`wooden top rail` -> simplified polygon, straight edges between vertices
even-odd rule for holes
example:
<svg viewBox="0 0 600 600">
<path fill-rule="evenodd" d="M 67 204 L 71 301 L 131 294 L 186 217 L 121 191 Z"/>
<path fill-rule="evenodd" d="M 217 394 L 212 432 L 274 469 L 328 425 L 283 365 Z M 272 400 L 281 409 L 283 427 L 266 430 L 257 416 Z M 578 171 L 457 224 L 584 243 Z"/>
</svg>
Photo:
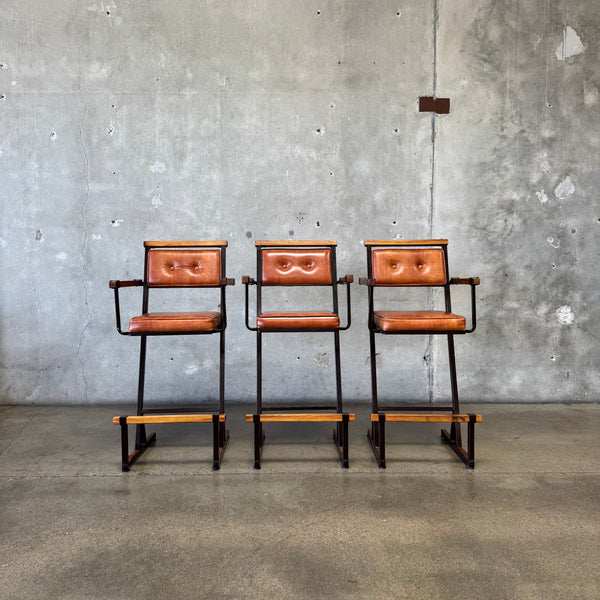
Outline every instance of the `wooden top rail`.
<svg viewBox="0 0 600 600">
<path fill-rule="evenodd" d="M 256 247 L 270 246 L 337 246 L 337 242 L 330 240 L 312 240 L 310 241 L 292 240 L 282 241 L 256 241 L 255 244 Z"/>
<path fill-rule="evenodd" d="M 448 239 L 428 239 L 426 240 L 364 240 L 364 246 L 444 246 L 448 245 Z"/>
<path fill-rule="evenodd" d="M 150 424 L 173 423 L 205 423 L 212 422 L 213 418 L 213 414 L 179 414 L 177 415 L 141 415 L 127 416 L 126 419 L 127 424 Z M 113 424 L 120 425 L 120 417 L 116 415 L 113 419 Z M 225 414 L 219 414 L 219 422 L 225 422 L 226 418 Z"/>
<path fill-rule="evenodd" d="M 342 422 L 344 415 L 339 413 L 332 414 L 318 413 L 273 413 L 271 414 L 263 414 L 259 415 L 261 422 Z M 246 414 L 246 422 L 254 422 L 254 414 Z M 354 422 L 355 420 L 355 414 L 348 414 L 349 421 Z"/>
<path fill-rule="evenodd" d="M 144 248 L 168 247 L 170 248 L 189 247 L 207 247 L 228 246 L 228 241 L 219 241 L 144 241 Z"/>
<path fill-rule="evenodd" d="M 379 421 L 380 415 L 384 415 L 386 422 L 443 422 L 468 423 L 471 419 L 470 414 L 402 414 L 380 413 L 371 413 L 371 421 L 375 422 Z M 475 422 L 480 423 L 482 419 L 481 415 L 474 415 L 475 419 Z"/>
</svg>

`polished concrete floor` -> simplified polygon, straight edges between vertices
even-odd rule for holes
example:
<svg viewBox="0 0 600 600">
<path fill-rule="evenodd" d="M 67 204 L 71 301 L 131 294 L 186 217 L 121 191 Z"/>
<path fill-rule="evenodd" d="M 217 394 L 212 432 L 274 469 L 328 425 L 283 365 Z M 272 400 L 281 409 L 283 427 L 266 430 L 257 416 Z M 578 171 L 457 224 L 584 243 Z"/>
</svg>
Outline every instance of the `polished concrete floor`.
<svg viewBox="0 0 600 600">
<path fill-rule="evenodd" d="M 484 422 L 477 426 L 476 469 L 468 472 L 439 438 L 439 427 L 429 424 L 388 424 L 388 469 L 378 470 L 366 438 L 369 410 L 364 406 L 352 406 L 358 421 L 350 425 L 350 470 L 340 469 L 328 424 L 268 424 L 263 469 L 253 471 L 252 428 L 243 418 L 252 408 L 240 405 L 227 411 L 231 438 L 220 472 L 211 471 L 211 425 L 159 425 L 157 441 L 127 475 L 120 472 L 119 428 L 112 425 L 112 416 L 125 412 L 114 407 L 0 407 L 0 599 L 232 599 L 239 598 L 478 599 L 600 599 L 600 404 L 588 405 L 484 405 L 470 407 L 483 415 Z"/>
</svg>

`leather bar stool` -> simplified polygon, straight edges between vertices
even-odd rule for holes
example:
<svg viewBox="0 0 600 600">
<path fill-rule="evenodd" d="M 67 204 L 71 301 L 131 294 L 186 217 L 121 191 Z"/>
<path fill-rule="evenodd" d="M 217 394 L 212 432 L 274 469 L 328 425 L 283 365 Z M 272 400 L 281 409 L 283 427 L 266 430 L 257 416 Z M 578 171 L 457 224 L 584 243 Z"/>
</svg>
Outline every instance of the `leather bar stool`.
<svg viewBox="0 0 600 600">
<path fill-rule="evenodd" d="M 255 245 L 257 254 L 257 279 L 246 276 L 241 279 L 246 286 L 246 327 L 256 332 L 257 346 L 257 401 L 256 414 L 246 415 L 246 421 L 254 423 L 255 468 L 259 469 L 261 465 L 261 455 L 265 437 L 263 422 L 335 422 L 336 426 L 333 436 L 343 467 L 348 467 L 348 422 L 354 420 L 354 414 L 343 413 L 339 332 L 348 329 L 350 325 L 350 284 L 353 280 L 352 274 L 338 279 L 336 272 L 336 241 L 257 241 Z M 310 405 L 291 406 L 287 404 L 264 404 L 262 394 L 262 336 L 267 333 L 287 333 L 291 332 L 312 332 L 333 333 L 335 356 L 336 402 L 319 406 Z M 331 306 L 324 309 L 304 311 L 263 311 L 264 296 L 268 294 L 268 288 L 284 287 L 329 287 L 327 303 Z M 339 313 L 337 284 L 345 284 L 347 289 L 347 325 L 341 326 Z M 249 285 L 256 285 L 256 325 L 249 324 Z"/>
<path fill-rule="evenodd" d="M 226 278 L 226 241 L 144 241 L 145 255 L 144 280 L 110 281 L 109 285 L 114 291 L 117 331 L 123 335 L 141 337 L 140 350 L 137 407 L 135 416 L 114 417 L 113 423 L 121 425 L 122 441 L 122 468 L 126 472 L 155 439 L 155 433 L 146 434 L 145 424 L 185 422 L 213 422 L 213 469 L 218 469 L 230 434 L 225 428 L 224 380 L 225 376 L 225 333 L 227 322 L 225 288 L 229 285 L 234 285 L 235 280 Z M 219 338 L 219 394 L 217 406 L 184 407 L 156 407 L 148 408 L 144 406 L 144 391 L 147 339 L 151 336 L 208 335 L 217 334 Z M 216 310 L 200 312 L 149 312 L 149 291 L 169 288 L 214 288 L 220 291 L 215 298 Z M 131 319 L 127 331 L 122 331 L 120 314 L 119 293 L 120 288 L 142 286 L 142 314 Z M 132 454 L 128 455 L 127 424 L 136 424 L 135 448 Z"/>
<path fill-rule="evenodd" d="M 472 414 L 466 415 L 460 413 L 455 359 L 454 336 L 474 332 L 476 325 L 475 288 L 480 282 L 479 277 L 450 279 L 448 267 L 447 240 L 411 240 L 365 241 L 368 278 L 360 278 L 360 285 L 368 285 L 368 323 L 370 338 L 370 353 L 372 396 L 371 427 L 367 433 L 380 469 L 386 467 L 385 443 L 385 422 L 450 422 L 450 432 L 442 429 L 442 437 L 469 468 L 474 468 L 474 424 L 481 421 L 481 416 Z M 439 334 L 447 336 L 449 358 L 451 393 L 451 404 L 429 404 L 425 405 L 407 404 L 380 406 L 377 393 L 376 335 L 428 335 Z M 444 290 L 444 310 L 394 310 L 375 308 L 375 288 L 407 288 L 438 287 Z M 466 284 L 471 286 L 471 326 L 467 329 L 465 317 L 451 311 L 451 287 L 458 284 Z M 468 449 L 463 449 L 460 426 L 463 422 L 468 424 Z"/>
</svg>

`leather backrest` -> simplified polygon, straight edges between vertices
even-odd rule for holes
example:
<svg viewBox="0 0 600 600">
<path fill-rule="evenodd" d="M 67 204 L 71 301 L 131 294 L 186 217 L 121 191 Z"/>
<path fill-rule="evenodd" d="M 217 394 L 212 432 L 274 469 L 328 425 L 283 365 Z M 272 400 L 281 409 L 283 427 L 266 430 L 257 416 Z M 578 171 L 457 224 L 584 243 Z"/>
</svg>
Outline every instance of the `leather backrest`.
<svg viewBox="0 0 600 600">
<path fill-rule="evenodd" d="M 148 287 L 216 287 L 220 285 L 221 271 L 221 251 L 217 249 L 153 249 L 148 252 L 147 281 Z"/>
<path fill-rule="evenodd" d="M 444 253 L 441 248 L 388 248 L 372 250 L 372 278 L 375 279 L 376 285 L 389 286 L 416 286 L 443 285 L 447 283 Z"/>
<path fill-rule="evenodd" d="M 331 270 L 331 250 L 327 248 L 320 248 L 316 249 L 265 249 L 261 251 L 262 263 L 262 273 L 261 284 L 266 285 L 326 285 L 332 283 Z"/>
</svg>

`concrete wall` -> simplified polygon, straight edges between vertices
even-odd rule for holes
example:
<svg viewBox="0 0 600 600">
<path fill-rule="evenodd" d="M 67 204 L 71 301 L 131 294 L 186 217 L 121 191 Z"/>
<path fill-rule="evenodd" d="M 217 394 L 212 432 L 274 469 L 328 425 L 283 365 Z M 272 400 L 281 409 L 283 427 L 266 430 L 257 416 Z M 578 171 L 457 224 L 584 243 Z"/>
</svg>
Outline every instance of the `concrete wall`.
<svg viewBox="0 0 600 600">
<path fill-rule="evenodd" d="M 255 337 L 244 328 L 242 275 L 254 273 L 255 239 L 338 239 L 340 273 L 365 274 L 363 239 L 448 237 L 453 276 L 480 275 L 477 333 L 457 340 L 459 384 L 464 401 L 597 401 L 599 384 L 598 302 L 600 93 L 600 14 L 594 1 L 503 0 L 357 1 L 327 0 L 184 1 L 8 0 L 2 6 L 0 44 L 0 255 L 3 277 L 0 305 L 1 403 L 83 403 L 120 402 L 135 398 L 138 340 L 117 336 L 108 279 L 141 277 L 145 239 L 228 239 L 228 275 L 239 280 L 229 291 L 227 398 L 252 401 L 255 383 Z M 267 337 L 265 398 L 316 398 L 333 394 L 332 344 L 328 336 Z M 150 339 L 148 398 L 185 399 L 215 394 L 216 338 Z M 444 339 L 394 338 L 381 340 L 382 396 L 415 399 L 448 397 Z M 353 327 L 342 335 L 344 392 L 348 399 L 368 400 L 369 382 L 365 287 L 353 286 Z M 450 115 L 418 113 L 418 96 L 435 94 L 452 99 Z M 122 290 L 126 315 L 140 310 L 139 290 Z M 466 294 L 454 305 L 466 307 Z"/>
</svg>

